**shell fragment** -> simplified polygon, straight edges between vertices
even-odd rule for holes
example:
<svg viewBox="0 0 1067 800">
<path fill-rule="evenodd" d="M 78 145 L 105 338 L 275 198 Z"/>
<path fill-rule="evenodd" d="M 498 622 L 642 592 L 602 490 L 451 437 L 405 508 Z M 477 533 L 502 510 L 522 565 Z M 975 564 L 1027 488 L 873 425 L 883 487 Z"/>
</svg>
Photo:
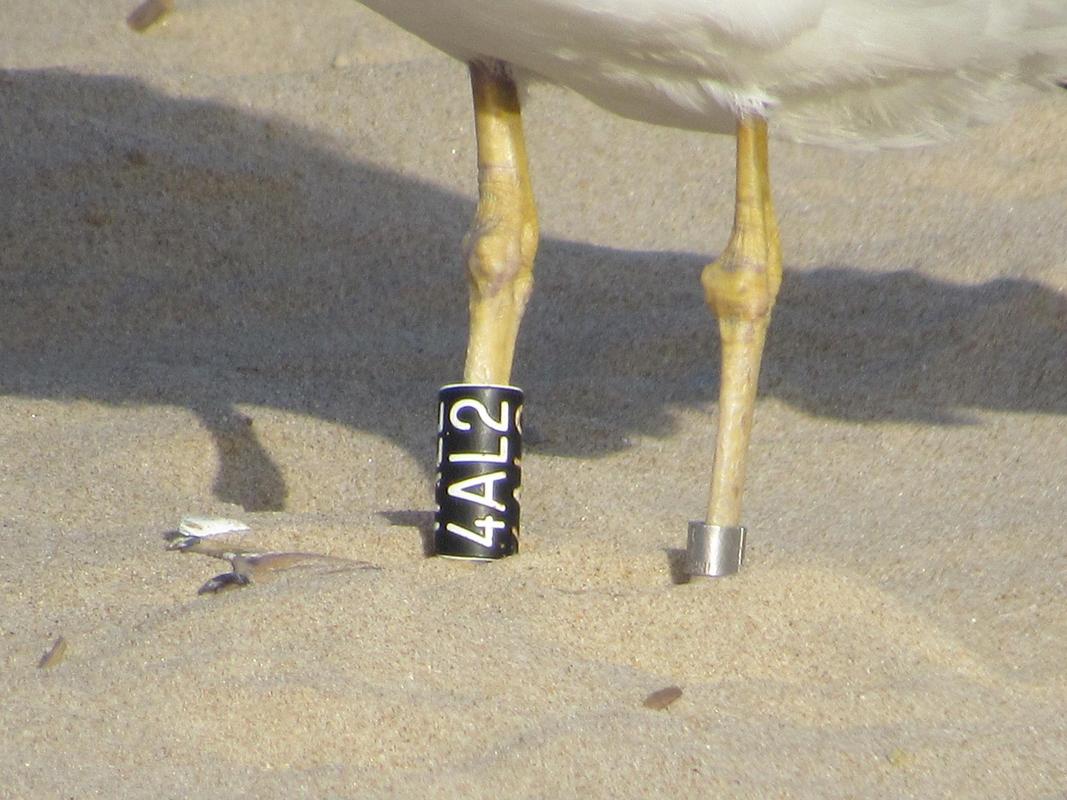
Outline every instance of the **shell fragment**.
<svg viewBox="0 0 1067 800">
<path fill-rule="evenodd" d="M 178 528 L 179 532 L 188 536 L 207 537 L 238 532 L 243 532 L 251 530 L 249 526 L 238 520 L 224 518 L 193 515 L 182 517 Z"/>
</svg>

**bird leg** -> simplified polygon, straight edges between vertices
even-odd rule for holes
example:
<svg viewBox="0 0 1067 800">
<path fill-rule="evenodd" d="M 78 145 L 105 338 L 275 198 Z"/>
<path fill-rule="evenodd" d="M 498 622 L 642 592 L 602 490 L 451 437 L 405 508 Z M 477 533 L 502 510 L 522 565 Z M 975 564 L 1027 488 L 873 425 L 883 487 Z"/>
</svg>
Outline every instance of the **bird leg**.
<svg viewBox="0 0 1067 800">
<path fill-rule="evenodd" d="M 766 120 L 756 117 L 740 118 L 737 128 L 737 164 L 735 218 L 730 241 L 718 259 L 704 268 L 701 278 L 707 302 L 719 323 L 722 362 L 717 435 L 706 523 L 691 523 L 687 558 L 689 574 L 710 576 L 728 574 L 738 569 L 743 554 L 744 530 L 740 525 L 746 454 L 750 436 L 762 351 L 771 313 L 781 281 L 781 257 L 777 225 L 772 204 L 768 166 Z"/>
<path fill-rule="evenodd" d="M 473 95 L 477 142 L 479 198 L 475 217 L 464 242 L 470 290 L 470 329 L 464 374 L 465 383 L 506 385 L 509 381 L 518 328 L 533 285 L 533 265 L 538 243 L 538 221 L 527 165 L 520 106 L 515 84 L 503 62 L 473 62 L 469 65 Z"/>
</svg>

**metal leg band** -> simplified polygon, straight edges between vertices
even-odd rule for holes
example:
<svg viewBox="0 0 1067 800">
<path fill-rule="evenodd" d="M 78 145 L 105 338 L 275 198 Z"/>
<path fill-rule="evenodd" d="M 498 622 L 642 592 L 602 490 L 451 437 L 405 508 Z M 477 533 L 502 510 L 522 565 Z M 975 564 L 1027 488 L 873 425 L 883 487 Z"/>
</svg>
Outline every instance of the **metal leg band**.
<svg viewBox="0 0 1067 800">
<path fill-rule="evenodd" d="M 723 526 L 709 525 L 703 522 L 695 521 L 689 523 L 687 543 L 686 568 L 689 575 L 693 577 L 718 577 L 730 575 L 737 572 L 743 560 L 746 532 L 744 526 Z"/>
</svg>

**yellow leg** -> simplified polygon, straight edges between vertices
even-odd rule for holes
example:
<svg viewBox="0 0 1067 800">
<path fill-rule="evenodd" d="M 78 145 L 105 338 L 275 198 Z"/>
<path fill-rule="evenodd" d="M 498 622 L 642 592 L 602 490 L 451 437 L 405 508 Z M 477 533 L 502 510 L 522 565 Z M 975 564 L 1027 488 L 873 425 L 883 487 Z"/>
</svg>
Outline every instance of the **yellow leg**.
<svg viewBox="0 0 1067 800">
<path fill-rule="evenodd" d="M 508 384 L 520 321 L 533 285 L 533 266 L 538 240 L 538 224 L 527 164 L 520 109 L 516 87 L 502 62 L 470 64 L 477 140 L 479 200 L 475 217 L 465 242 L 470 293 L 470 331 L 464 375 L 465 383 Z"/>
<path fill-rule="evenodd" d="M 706 267 L 701 275 L 707 303 L 719 321 L 722 359 L 718 426 L 707 521 L 694 540 L 694 525 L 690 528 L 689 572 L 695 575 L 727 574 L 738 567 L 744 534 L 740 531 L 741 505 L 747 453 L 765 335 L 781 280 L 781 253 L 769 182 L 766 121 L 759 118 L 740 119 L 737 129 L 737 177 L 735 217 L 731 239 L 719 259 Z M 720 546 L 737 553 L 728 553 L 715 565 L 716 554 L 708 552 Z"/>
</svg>

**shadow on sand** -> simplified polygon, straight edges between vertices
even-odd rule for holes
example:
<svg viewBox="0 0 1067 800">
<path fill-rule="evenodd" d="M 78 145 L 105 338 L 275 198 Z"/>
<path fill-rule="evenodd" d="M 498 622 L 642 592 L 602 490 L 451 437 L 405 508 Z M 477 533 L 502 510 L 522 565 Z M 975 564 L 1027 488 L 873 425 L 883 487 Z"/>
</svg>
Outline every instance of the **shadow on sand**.
<svg viewBox="0 0 1067 800">
<path fill-rule="evenodd" d="M 0 72 L 0 342 L 0 387 L 8 394 L 122 404 L 168 404 L 192 409 L 214 436 L 221 459 L 215 495 L 253 511 L 285 508 L 287 486 L 238 404 L 266 405 L 388 435 L 432 469 L 427 439 L 436 387 L 459 376 L 465 343 L 466 297 L 457 250 L 473 205 L 465 198 L 342 157 L 306 130 L 210 103 L 174 100 L 127 79 L 83 77 L 60 71 Z M 908 418 L 940 423 L 967 422 L 969 408 L 1065 414 L 1067 404 L 1067 300 L 1038 284 L 1007 278 L 971 288 L 937 282 L 905 270 L 871 274 L 836 265 L 786 277 L 766 359 L 761 391 L 819 415 L 862 420 Z M 547 239 L 539 252 L 537 293 L 524 325 L 515 380 L 535 398 L 536 448 L 564 455 L 592 455 L 613 450 L 634 434 L 662 436 L 673 430 L 669 408 L 714 399 L 717 381 L 714 330 L 695 283 L 705 257 L 687 253 L 636 253 Z"/>
</svg>

